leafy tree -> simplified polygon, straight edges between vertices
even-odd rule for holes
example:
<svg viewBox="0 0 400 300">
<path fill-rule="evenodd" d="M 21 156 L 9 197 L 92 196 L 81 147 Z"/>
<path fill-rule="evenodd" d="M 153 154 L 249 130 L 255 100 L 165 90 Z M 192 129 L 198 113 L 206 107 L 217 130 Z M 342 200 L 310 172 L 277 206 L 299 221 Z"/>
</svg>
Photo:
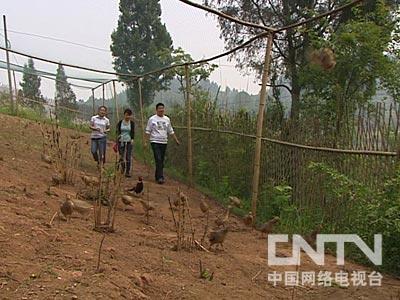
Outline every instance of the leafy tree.
<svg viewBox="0 0 400 300">
<path fill-rule="evenodd" d="M 24 98 L 27 98 L 21 100 L 24 105 L 42 111 L 44 111 L 43 103 L 46 101 L 42 97 L 40 89 L 41 79 L 38 75 L 34 66 L 34 63 L 32 59 L 29 59 L 27 64 L 24 65 L 22 82 L 19 84 L 22 88 L 22 93 Z M 29 101 L 31 100 L 37 101 L 38 102 Z"/>
<path fill-rule="evenodd" d="M 203 81 L 209 78 L 211 74 L 218 66 L 214 64 L 203 63 L 205 64 L 191 65 L 189 67 L 189 73 L 191 88 L 195 90 L 199 88 L 199 84 Z M 180 47 L 173 51 L 172 55 L 172 59 L 174 64 L 178 64 L 189 63 L 194 61 L 189 53 L 187 53 Z M 175 76 L 179 82 L 180 88 L 186 98 L 186 74 L 185 67 L 178 67 L 171 70 L 171 75 Z"/>
<path fill-rule="evenodd" d="M 171 64 L 172 40 L 164 24 L 161 23 L 161 9 L 159 0 L 120 0 L 119 8 L 121 13 L 118 22 L 117 28 L 111 35 L 112 41 L 111 50 L 114 57 L 114 67 L 117 72 L 135 74 L 142 74 L 165 66 Z M 169 81 L 170 77 L 160 73 L 153 76 L 147 77 L 142 80 L 142 90 L 144 103 L 148 104 L 152 103 L 156 91 L 165 89 Z M 121 77 L 121 79 L 126 82 L 128 89 L 128 98 L 133 107 L 138 107 L 139 100 L 138 83 L 130 78 Z"/>
<path fill-rule="evenodd" d="M 58 105 L 72 109 L 77 109 L 78 105 L 76 100 L 76 96 L 71 88 L 70 84 L 68 83 L 64 68 L 60 63 L 58 66 L 56 77 L 56 86 L 55 101 L 56 99 Z M 71 113 L 70 113 L 65 110 L 60 109 L 61 112 L 62 110 L 62 115 L 71 115 Z"/>
<path fill-rule="evenodd" d="M 297 28 L 289 29 L 275 36 L 273 52 L 272 69 L 272 85 L 284 86 L 290 92 L 291 100 L 290 116 L 292 137 L 296 136 L 296 131 L 302 115 L 302 107 L 304 84 L 307 80 L 311 80 L 308 72 L 310 68 L 309 53 L 312 48 L 323 45 L 322 41 L 338 52 L 339 59 L 348 59 L 345 54 L 340 53 L 339 45 L 346 44 L 346 49 L 353 59 L 356 54 L 359 62 L 364 61 L 364 64 L 358 65 L 356 70 L 351 71 L 353 64 L 343 62 L 341 67 L 349 70 L 335 71 L 333 76 L 341 76 L 330 88 L 329 97 L 334 99 L 338 94 L 337 90 L 346 90 L 347 86 L 344 74 L 356 73 L 360 75 L 366 75 L 370 78 L 355 78 L 354 82 L 361 79 L 361 85 L 354 84 L 352 93 L 361 91 L 372 81 L 376 81 L 382 73 L 372 73 L 367 59 L 372 59 L 375 66 L 373 70 L 385 68 L 380 64 L 386 64 L 385 60 L 381 58 L 390 41 L 389 37 L 396 23 L 396 14 L 392 12 L 396 1 L 376 1 L 368 0 L 363 5 L 356 8 L 349 8 L 340 13 L 319 20 Z M 288 1 L 272 0 L 268 1 L 256 0 L 209 0 L 204 2 L 232 16 L 248 21 L 278 28 L 290 24 L 309 18 L 323 12 L 337 8 L 350 1 L 336 0 L 312 1 L 308 0 L 296 1 Z M 256 69 L 261 73 L 266 40 L 259 40 L 243 50 L 234 54 L 238 67 Z M 227 48 L 233 48 L 247 39 L 249 35 L 253 35 L 260 32 L 260 30 L 236 24 L 220 18 L 221 36 L 224 40 Z M 368 43 L 364 40 L 367 35 L 359 36 L 358 42 L 364 42 L 363 52 L 359 52 L 357 41 L 345 43 L 346 37 L 345 31 L 352 30 L 349 26 L 356 30 L 363 28 L 363 22 L 370 32 L 374 33 L 376 39 L 378 31 L 382 35 L 379 39 Z M 318 78 L 314 76 L 314 81 L 308 83 L 307 89 L 316 88 L 310 84 L 318 84 Z M 373 55 L 363 56 L 367 48 L 371 48 Z M 354 21 L 359 24 L 346 25 L 349 21 Z M 382 51 L 378 58 L 377 51 Z M 286 84 L 281 84 L 282 79 Z M 318 40 L 319 44 L 314 42 Z M 352 35 L 349 31 L 348 35 Z"/>
</svg>

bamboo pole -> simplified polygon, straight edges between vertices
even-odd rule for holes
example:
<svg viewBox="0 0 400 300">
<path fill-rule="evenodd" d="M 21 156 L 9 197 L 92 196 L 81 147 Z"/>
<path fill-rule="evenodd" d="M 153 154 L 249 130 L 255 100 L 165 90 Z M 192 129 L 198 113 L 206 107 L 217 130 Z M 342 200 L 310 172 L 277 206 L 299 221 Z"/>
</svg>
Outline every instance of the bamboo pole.
<svg viewBox="0 0 400 300">
<path fill-rule="evenodd" d="M 104 107 L 105 103 L 105 87 L 103 83 L 102 88 L 102 104 Z"/>
<path fill-rule="evenodd" d="M 264 114 L 266 102 L 267 92 L 267 85 L 269 81 L 269 73 L 271 60 L 271 56 L 273 41 L 273 33 L 269 32 L 267 38 L 267 46 L 265 56 L 263 72 L 262 77 L 262 84 L 260 94 L 259 104 L 259 108 L 257 118 L 256 142 L 255 146 L 254 163 L 253 179 L 252 188 L 252 213 L 254 217 L 253 224 L 256 219 L 257 205 L 259 188 L 260 174 L 260 163 L 262 143 L 262 137 L 264 118 Z"/>
<path fill-rule="evenodd" d="M 6 57 L 7 67 L 8 77 L 9 91 L 10 103 L 11 109 L 11 113 L 13 113 L 15 112 L 15 108 L 13 98 L 13 91 L 12 86 L 11 71 L 10 67 L 9 50 L 8 52 L 9 46 L 8 47 L 9 44 L 7 34 L 6 16 L 4 14 L 3 16 L 3 24 L 5 41 Z"/>
<path fill-rule="evenodd" d="M 116 90 L 115 81 L 112 81 L 113 85 L 114 100 L 115 104 L 116 118 L 116 122 L 118 122 L 119 118 L 119 111 L 118 107 L 117 98 Z"/>
<path fill-rule="evenodd" d="M 13 78 L 14 84 L 15 100 L 15 112 L 18 113 L 18 90 L 16 80 L 15 72 L 13 69 Z"/>
<path fill-rule="evenodd" d="M 95 110 L 95 100 L 94 89 L 92 89 L 92 112 L 94 116 L 95 114 L 96 111 Z"/>
<path fill-rule="evenodd" d="M 186 93 L 187 115 L 187 124 L 188 146 L 188 169 L 189 185 L 192 186 L 193 184 L 193 160 L 192 139 L 191 118 L 191 88 L 189 66 L 185 64 L 185 71 L 186 89 Z"/>
<path fill-rule="evenodd" d="M 142 146 L 144 157 L 146 157 L 145 152 L 145 126 L 144 119 L 143 102 L 142 87 L 141 83 L 141 79 L 138 79 L 138 85 L 139 97 L 139 101 L 141 124 L 142 143 Z M 145 160 L 145 165 L 146 163 L 146 158 Z"/>
</svg>

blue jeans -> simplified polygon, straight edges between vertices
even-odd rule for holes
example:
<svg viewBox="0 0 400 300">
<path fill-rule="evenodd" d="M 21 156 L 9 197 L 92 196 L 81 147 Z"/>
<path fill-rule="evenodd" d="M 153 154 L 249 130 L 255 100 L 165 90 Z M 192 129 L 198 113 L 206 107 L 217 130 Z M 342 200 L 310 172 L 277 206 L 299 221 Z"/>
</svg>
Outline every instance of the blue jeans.
<svg viewBox="0 0 400 300">
<path fill-rule="evenodd" d="M 156 166 L 155 177 L 156 181 L 161 180 L 159 179 L 164 179 L 163 171 L 164 165 L 165 156 L 167 145 L 168 144 L 155 143 L 151 143 L 151 145 L 153 152 Z"/>
<path fill-rule="evenodd" d="M 118 148 L 120 157 L 120 161 L 121 171 L 127 175 L 131 174 L 130 173 L 132 161 L 132 154 L 133 146 L 131 142 L 119 142 L 119 146 Z"/>
<path fill-rule="evenodd" d="M 102 137 L 104 138 L 92 139 L 91 140 L 91 152 L 95 161 L 99 164 L 100 164 L 101 160 L 105 165 L 106 149 L 107 141 L 106 137 Z"/>
</svg>

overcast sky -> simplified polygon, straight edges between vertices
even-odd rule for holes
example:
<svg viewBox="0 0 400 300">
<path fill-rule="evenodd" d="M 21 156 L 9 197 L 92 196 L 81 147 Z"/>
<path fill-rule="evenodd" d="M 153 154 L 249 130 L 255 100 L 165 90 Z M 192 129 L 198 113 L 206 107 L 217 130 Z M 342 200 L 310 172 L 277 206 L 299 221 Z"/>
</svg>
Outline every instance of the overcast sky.
<svg viewBox="0 0 400 300">
<path fill-rule="evenodd" d="M 71 0 L 67 1 L 53 0 L 10 0 L 2 2 L 0 9 L 1 15 L 6 15 L 9 39 L 13 49 L 57 61 L 112 71 L 112 57 L 108 50 L 111 42 L 110 35 L 117 24 L 119 13 L 117 0 Z M 219 30 L 215 19 L 199 10 L 186 5 L 176 0 L 161 0 L 162 12 L 162 19 L 173 39 L 174 47 L 182 46 L 195 59 L 211 56 L 224 51 L 224 43 L 219 37 Z M 225 86 L 258 94 L 258 85 L 254 83 L 254 76 L 243 76 L 233 66 L 235 62 L 229 62 L 224 58 L 215 62 L 224 65 L 212 74 L 211 79 Z M 96 50 L 12 32 L 13 31 L 23 32 L 53 37 L 91 46 L 105 50 Z M 54 97 L 54 82 L 42 78 L 42 92 L 45 96 Z M 35 61 L 36 69 L 55 72 L 56 66 Z M 73 88 L 79 98 L 86 98 L 91 94 L 90 90 Z M 68 69 L 68 74 L 76 74 L 97 77 L 101 75 Z M 26 58 L 11 54 L 11 62 L 21 64 L 26 62 Z M 0 83 L 7 84 L 7 72 L 0 69 Z M 0 59 L 5 60 L 4 51 L 0 51 Z M 0 35 L 1 45 L 4 45 L 4 36 Z M 74 83 L 85 84 L 84 82 L 73 81 Z M 21 78 L 18 74 L 17 81 Z M 96 96 L 100 96 L 101 90 Z"/>
</svg>

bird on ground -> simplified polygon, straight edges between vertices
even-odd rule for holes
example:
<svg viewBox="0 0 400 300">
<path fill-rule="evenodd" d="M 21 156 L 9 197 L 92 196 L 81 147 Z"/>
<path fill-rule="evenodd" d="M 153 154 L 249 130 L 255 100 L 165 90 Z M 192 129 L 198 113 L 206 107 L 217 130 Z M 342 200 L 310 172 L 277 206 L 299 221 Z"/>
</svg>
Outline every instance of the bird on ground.
<svg viewBox="0 0 400 300">
<path fill-rule="evenodd" d="M 241 200 L 237 197 L 233 196 L 229 196 L 229 198 L 230 204 L 239 208 L 241 207 Z"/>
<path fill-rule="evenodd" d="M 208 213 L 209 209 L 209 205 L 206 203 L 204 195 L 200 201 L 200 207 L 201 211 L 205 214 Z"/>
<path fill-rule="evenodd" d="M 138 178 L 138 182 L 136 184 L 133 188 L 127 190 L 128 193 L 134 195 L 132 196 L 137 196 L 142 194 L 144 190 L 144 185 L 142 176 L 139 176 Z"/>
<path fill-rule="evenodd" d="M 218 227 L 222 226 L 226 227 L 225 226 L 228 220 L 230 215 L 230 211 L 232 207 L 231 205 L 228 205 L 227 210 L 224 216 L 225 217 L 219 218 L 218 217 L 215 221 L 215 223 Z"/>
<path fill-rule="evenodd" d="M 74 210 L 74 204 L 72 200 L 70 195 L 66 195 L 66 199 L 60 206 L 60 210 L 63 215 L 67 218 L 67 221 L 69 221 Z"/>
<path fill-rule="evenodd" d="M 121 198 L 122 201 L 125 206 L 131 206 L 133 207 L 133 204 L 134 200 L 131 196 L 127 195 L 123 195 Z M 125 211 L 126 207 L 124 209 Z"/>
<path fill-rule="evenodd" d="M 311 233 L 305 237 L 305 239 L 310 246 L 315 249 L 316 247 L 316 238 L 317 236 L 321 231 L 324 225 L 320 224 L 318 225 L 317 225 Z"/>
<path fill-rule="evenodd" d="M 82 215 L 87 215 L 93 210 L 93 206 L 85 201 L 80 200 L 75 198 L 76 199 L 72 199 L 73 205 L 73 210 L 77 212 Z"/>
<path fill-rule="evenodd" d="M 244 215 L 243 221 L 246 226 L 252 226 L 253 222 L 253 218 L 254 220 L 252 213 L 253 212 L 249 212 L 245 217 Z"/>
<path fill-rule="evenodd" d="M 267 222 L 261 225 L 258 229 L 261 233 L 261 236 L 264 232 L 266 236 L 271 233 L 272 233 L 275 225 L 279 222 L 280 218 L 276 216 Z"/>
<path fill-rule="evenodd" d="M 223 243 L 225 239 L 228 232 L 228 228 L 226 226 L 225 228 L 211 232 L 209 236 L 210 248 L 215 244 L 220 245 L 222 248 L 223 250 Z"/>
<path fill-rule="evenodd" d="M 150 201 L 143 200 L 139 200 L 142 205 L 143 209 L 147 215 L 149 212 L 150 211 L 155 210 L 155 208 L 154 204 Z"/>
<path fill-rule="evenodd" d="M 96 177 L 92 176 L 82 175 L 81 178 L 84 183 L 88 186 L 94 186 L 99 184 L 99 179 Z"/>
<path fill-rule="evenodd" d="M 63 183 L 64 183 L 65 180 L 64 179 L 62 175 L 58 173 L 56 173 L 52 175 L 52 184 L 55 185 L 59 185 Z"/>
<path fill-rule="evenodd" d="M 51 156 L 47 155 L 43 153 L 41 155 L 41 159 L 48 164 L 52 164 L 52 160 Z"/>
</svg>

